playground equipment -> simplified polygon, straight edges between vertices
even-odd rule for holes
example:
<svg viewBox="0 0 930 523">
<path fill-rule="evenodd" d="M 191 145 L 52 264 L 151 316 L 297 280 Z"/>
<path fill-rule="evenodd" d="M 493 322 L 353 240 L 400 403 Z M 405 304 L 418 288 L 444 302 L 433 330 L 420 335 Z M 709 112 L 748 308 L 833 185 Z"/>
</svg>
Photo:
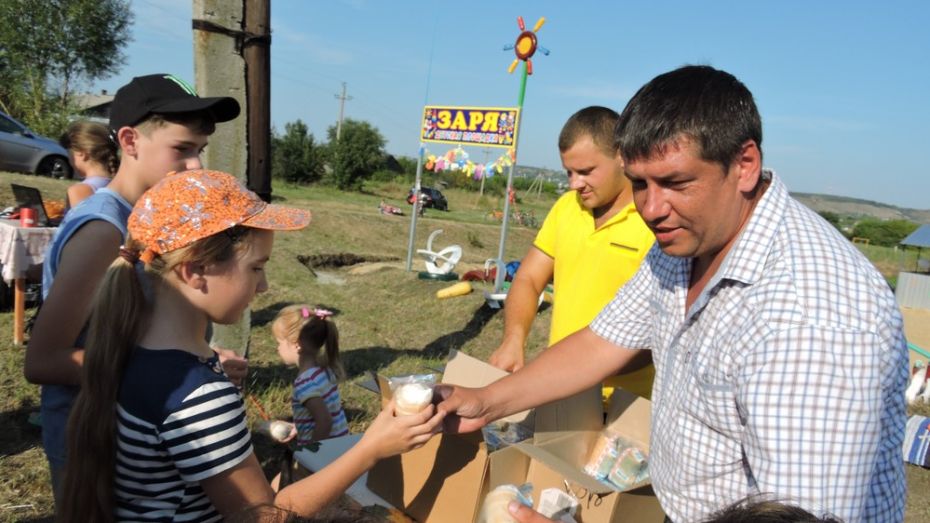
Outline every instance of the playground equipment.
<svg viewBox="0 0 930 523">
<path fill-rule="evenodd" d="M 493 309 L 499 309 L 503 308 L 510 286 L 510 282 L 503 282 L 492 291 L 485 291 L 484 295 L 487 305 Z M 492 266 L 494 266 L 497 275 L 507 274 L 507 265 L 500 259 L 492 258 L 486 260 L 484 266 L 485 274 L 489 274 Z M 538 299 L 538 308 L 544 302 L 552 303 L 552 287 L 547 285 L 545 289 L 540 295 Z"/>
<path fill-rule="evenodd" d="M 459 282 L 448 287 L 438 290 L 436 294 L 438 299 L 460 296 L 468 294 L 473 291 L 470 283 L 466 281 L 462 282 Z"/>
<path fill-rule="evenodd" d="M 462 248 L 458 245 L 451 245 L 436 252 L 433 247 L 434 240 L 443 233 L 443 229 L 437 229 L 432 232 L 428 238 L 426 249 L 418 249 L 417 253 L 424 259 L 426 267 L 428 273 L 434 275 L 447 275 L 451 274 L 455 266 L 460 260 L 462 256 Z"/>
</svg>

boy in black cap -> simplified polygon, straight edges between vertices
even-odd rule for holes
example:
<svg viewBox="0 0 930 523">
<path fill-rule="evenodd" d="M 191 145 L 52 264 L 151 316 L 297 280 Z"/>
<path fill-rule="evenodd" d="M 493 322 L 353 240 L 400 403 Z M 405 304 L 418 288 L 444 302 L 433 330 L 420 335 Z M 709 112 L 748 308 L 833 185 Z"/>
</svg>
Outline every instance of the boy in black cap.
<svg viewBox="0 0 930 523">
<path fill-rule="evenodd" d="M 238 101 L 228 97 L 200 98 L 188 83 L 169 73 L 137 77 L 117 91 L 110 110 L 110 134 L 121 150 L 120 166 L 111 183 L 71 210 L 61 224 L 46 254 L 43 269 L 43 305 L 37 317 L 27 349 L 24 370 L 27 381 L 42 384 L 41 408 L 44 446 L 50 466 L 53 486 L 57 502 L 59 481 L 65 461 L 65 436 L 67 419 L 80 382 L 86 326 L 93 296 L 109 265 L 118 255 L 127 233 L 126 224 L 134 203 L 148 189 L 170 172 L 201 168 L 200 156 L 217 124 L 236 118 L 240 111 Z M 244 372 L 244 359 L 230 364 L 229 373 Z"/>
</svg>

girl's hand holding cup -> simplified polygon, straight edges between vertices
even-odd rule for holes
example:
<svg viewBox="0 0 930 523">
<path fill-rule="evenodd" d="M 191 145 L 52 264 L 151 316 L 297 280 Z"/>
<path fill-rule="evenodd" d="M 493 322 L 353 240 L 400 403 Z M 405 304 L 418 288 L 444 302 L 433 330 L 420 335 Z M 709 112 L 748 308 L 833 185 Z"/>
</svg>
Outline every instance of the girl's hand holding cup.
<svg viewBox="0 0 930 523">
<path fill-rule="evenodd" d="M 418 448 L 427 442 L 433 435 L 441 430 L 444 413 L 438 412 L 432 404 L 427 405 L 423 410 L 415 414 L 398 416 L 394 415 L 396 408 L 394 399 L 378 414 L 358 444 L 368 446 L 372 449 L 375 459 L 381 459 L 409 451 Z"/>
</svg>

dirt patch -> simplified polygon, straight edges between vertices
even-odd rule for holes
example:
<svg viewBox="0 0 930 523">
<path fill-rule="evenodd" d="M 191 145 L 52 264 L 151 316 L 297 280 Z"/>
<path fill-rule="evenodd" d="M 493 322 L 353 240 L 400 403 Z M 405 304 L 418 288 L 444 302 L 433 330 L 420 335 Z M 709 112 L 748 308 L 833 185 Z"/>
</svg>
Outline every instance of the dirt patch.
<svg viewBox="0 0 930 523">
<path fill-rule="evenodd" d="M 379 262 L 397 261 L 398 258 L 386 256 L 378 256 L 360 255 L 349 253 L 338 253 L 334 254 L 296 255 L 298 261 L 312 270 L 321 268 L 326 269 L 340 268 L 364 263 Z"/>
<path fill-rule="evenodd" d="M 369 274 L 383 270 L 390 269 L 404 270 L 405 266 L 402 262 L 373 262 L 371 263 L 358 264 L 347 271 L 351 275 L 364 275 Z"/>
</svg>

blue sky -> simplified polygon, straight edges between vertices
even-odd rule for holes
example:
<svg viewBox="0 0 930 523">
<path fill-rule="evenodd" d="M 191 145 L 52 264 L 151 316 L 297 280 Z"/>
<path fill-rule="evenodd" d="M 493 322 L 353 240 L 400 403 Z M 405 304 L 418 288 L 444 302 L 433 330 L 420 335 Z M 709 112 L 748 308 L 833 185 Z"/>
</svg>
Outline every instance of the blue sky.
<svg viewBox="0 0 930 523">
<path fill-rule="evenodd" d="M 340 82 L 349 84 L 345 116 L 371 122 L 385 136 L 389 153 L 416 156 L 422 105 L 516 106 L 520 75 L 505 71 L 515 55 L 501 49 L 518 35 L 516 16 L 522 16 L 530 28 L 541 15 L 548 19 L 538 34 L 539 44 L 551 50 L 550 56 L 534 56 L 534 73 L 528 80 L 518 155 L 520 164 L 561 169 L 556 143 L 561 124 L 576 110 L 589 105 L 604 105 L 620 111 L 635 91 L 656 75 L 688 63 L 708 64 L 735 74 L 753 91 L 763 119 L 765 164 L 776 170 L 792 191 L 837 194 L 919 209 L 930 209 L 930 170 L 926 153 L 930 148 L 930 2 L 799 1 L 715 2 L 477 1 L 272 0 L 272 121 L 278 130 L 299 117 L 319 141 L 325 139 L 326 129 L 338 119 Z M 118 75 L 90 87 L 112 92 L 135 75 L 170 71 L 193 81 L 191 0 L 133 0 L 136 21 L 126 65 Z M 472 159 L 482 163 L 487 155 L 480 148 L 468 148 Z M 429 144 L 429 150 L 441 155 L 450 148 L 442 144 Z"/>
</svg>

